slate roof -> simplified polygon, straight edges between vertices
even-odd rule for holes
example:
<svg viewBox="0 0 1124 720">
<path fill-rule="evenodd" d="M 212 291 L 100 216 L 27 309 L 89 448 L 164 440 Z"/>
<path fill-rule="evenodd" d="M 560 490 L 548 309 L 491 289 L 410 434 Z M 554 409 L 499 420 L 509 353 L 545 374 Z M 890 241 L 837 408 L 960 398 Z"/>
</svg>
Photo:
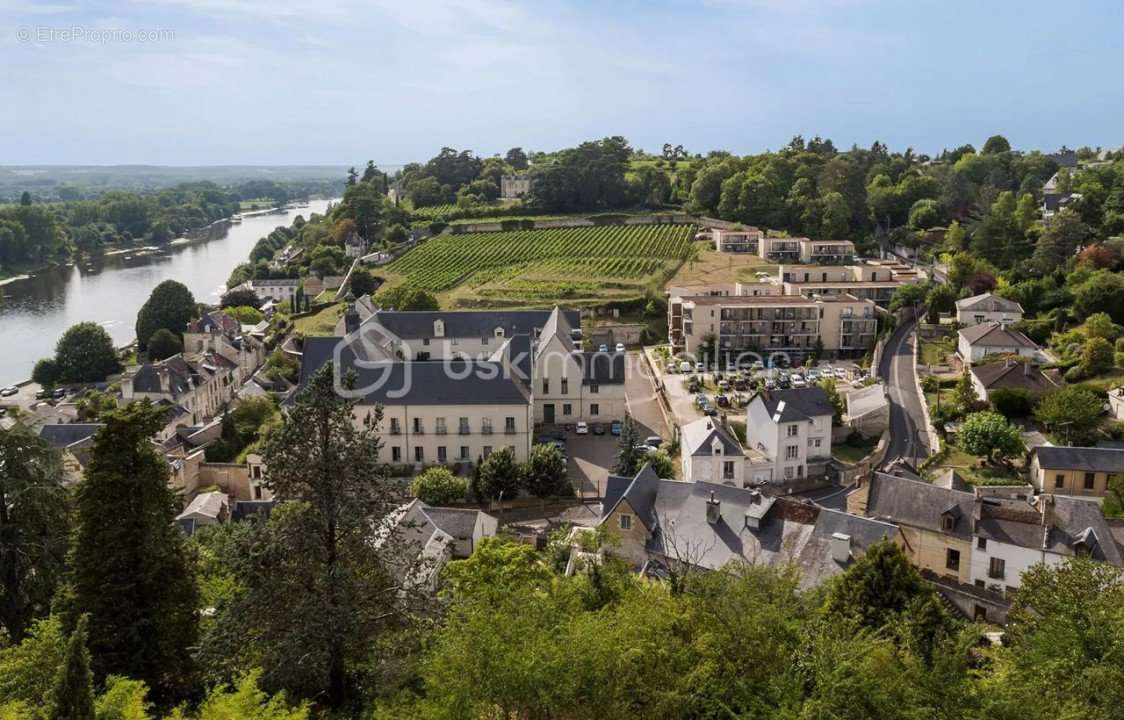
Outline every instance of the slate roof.
<svg viewBox="0 0 1124 720">
<path fill-rule="evenodd" d="M 895 523 L 968 538 L 972 533 L 972 523 L 975 501 L 974 493 L 939 486 L 922 481 L 877 472 L 871 477 L 866 511 L 868 516 Z M 951 533 L 943 529 L 942 518 L 946 512 L 951 512 L 955 519 Z"/>
<path fill-rule="evenodd" d="M 582 363 L 583 377 L 583 385 L 612 385 L 623 384 L 625 380 L 626 354 L 622 352 L 584 352 L 575 356 Z"/>
<path fill-rule="evenodd" d="M 1021 332 L 1003 327 L 999 322 L 985 322 L 959 330 L 959 335 L 968 341 L 970 345 L 986 347 L 1023 347 L 1037 349 L 1037 345 Z"/>
<path fill-rule="evenodd" d="M 70 423 L 66 424 L 46 424 L 40 429 L 39 435 L 53 447 L 59 449 L 70 447 L 89 440 L 105 425 L 100 423 Z"/>
<path fill-rule="evenodd" d="M 505 337 L 520 334 L 534 335 L 536 331 L 544 329 L 552 311 L 522 310 L 456 311 L 406 311 L 378 310 L 364 322 L 376 322 L 394 335 L 404 340 L 434 337 L 434 320 L 443 320 L 445 338 L 494 337 L 496 327 L 503 328 Z M 574 327 L 580 326 L 580 314 L 576 311 L 565 311 L 564 315 Z"/>
<path fill-rule="evenodd" d="M 214 332 L 224 334 L 232 337 L 241 333 L 241 322 L 220 310 L 216 310 L 205 314 L 201 318 L 190 321 L 187 326 L 187 331 L 194 333 Z"/>
<path fill-rule="evenodd" d="M 999 312 L 1024 313 L 1023 309 L 1019 303 L 990 293 L 985 293 L 962 299 L 956 301 L 956 308 L 961 311 Z"/>
<path fill-rule="evenodd" d="M 779 422 L 789 422 L 808 421 L 815 417 L 834 415 L 834 409 L 826 393 L 819 386 L 809 388 L 769 390 L 762 391 L 755 396 L 763 401 L 770 417 L 774 417 L 780 412 Z"/>
<path fill-rule="evenodd" d="M 641 521 L 650 532 L 656 528 L 657 522 L 655 511 L 656 497 L 661 480 L 649 464 L 646 464 L 632 480 L 617 476 L 610 477 L 612 488 L 607 487 L 603 505 L 603 517 L 611 514 L 622 500 L 626 500 Z M 627 479 L 627 484 L 620 482 Z"/>
<path fill-rule="evenodd" d="M 744 454 L 744 450 L 734 435 L 720 423 L 708 417 L 704 417 L 681 427 L 681 442 L 689 455 L 709 456 L 713 454 L 712 447 L 715 438 L 722 444 L 724 456 L 740 456 Z"/>
<path fill-rule="evenodd" d="M 817 586 L 832 575 L 842 571 L 849 564 L 833 561 L 831 550 L 832 535 L 838 532 L 850 536 L 852 553 L 857 556 L 878 540 L 894 536 L 899 532 L 894 525 L 833 510 L 785 497 L 769 497 L 757 491 L 704 482 L 691 483 L 664 480 L 644 483 L 646 492 L 631 503 L 638 513 L 658 520 L 646 548 L 654 557 L 688 560 L 703 568 L 718 569 L 732 562 L 755 564 L 792 564 L 800 570 L 803 586 Z M 712 499 L 718 502 L 720 519 L 714 524 L 707 521 L 707 504 Z M 760 518 L 756 530 L 746 525 L 746 514 Z M 689 558 L 683 552 L 689 548 Z"/>
<path fill-rule="evenodd" d="M 147 363 L 139 367 L 135 372 L 133 378 L 133 388 L 135 392 L 156 393 L 164 392 L 161 381 L 161 374 L 165 372 L 169 375 L 169 386 L 173 394 L 178 396 L 191 388 L 191 378 L 194 373 L 192 369 L 181 355 L 176 355 L 156 363 Z"/>
<path fill-rule="evenodd" d="M 531 399 L 529 385 L 510 370 L 505 372 L 501 363 L 490 361 L 396 361 L 375 363 L 373 367 L 363 367 L 356 364 L 355 347 L 347 344 L 341 351 L 340 360 L 344 370 L 355 370 L 357 375 L 356 389 L 367 388 L 363 398 L 364 404 L 407 405 L 505 405 L 528 404 Z M 309 337 L 304 340 L 300 380 L 300 388 L 304 387 L 315 372 L 333 360 L 334 348 L 344 339 L 336 337 Z"/>
<path fill-rule="evenodd" d="M 1040 467 L 1047 469 L 1063 469 L 1090 472 L 1124 473 L 1124 450 L 1088 447 L 1061 447 L 1044 445 L 1036 447 L 1031 452 L 1037 456 Z"/>
<path fill-rule="evenodd" d="M 1055 383 L 1042 373 L 1038 368 L 1022 362 L 997 362 L 974 366 L 970 371 L 983 385 L 987 390 L 998 389 L 1022 389 L 1038 392 L 1046 392 L 1056 387 Z"/>
</svg>

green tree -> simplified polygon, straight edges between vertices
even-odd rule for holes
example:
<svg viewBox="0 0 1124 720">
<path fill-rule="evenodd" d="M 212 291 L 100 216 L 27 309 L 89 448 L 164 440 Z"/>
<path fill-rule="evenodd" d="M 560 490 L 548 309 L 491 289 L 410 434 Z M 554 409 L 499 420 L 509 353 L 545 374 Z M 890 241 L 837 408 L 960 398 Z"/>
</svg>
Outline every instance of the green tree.
<svg viewBox="0 0 1124 720">
<path fill-rule="evenodd" d="M 929 286 L 925 283 L 908 283 L 900 286 L 896 288 L 891 298 L 890 308 L 893 312 L 903 308 L 916 308 L 924 303 L 929 293 Z"/>
<path fill-rule="evenodd" d="M 56 344 L 55 359 L 59 381 L 64 382 L 97 382 L 105 380 L 107 376 L 120 371 L 121 367 L 112 340 L 107 332 L 98 324 L 91 322 L 81 322 L 67 329 Z"/>
<path fill-rule="evenodd" d="M 1085 342 L 1082 351 L 1080 366 L 1084 374 L 1088 377 L 1096 376 L 1112 369 L 1114 362 L 1114 347 L 1107 339 L 1100 337 L 1093 337 Z"/>
<path fill-rule="evenodd" d="M 178 354 L 183 351 L 183 344 L 181 338 L 165 328 L 160 328 L 154 332 L 149 339 L 147 352 L 149 360 L 154 361 L 160 361 Z"/>
<path fill-rule="evenodd" d="M 64 569 L 70 521 L 68 495 L 63 485 L 65 477 L 60 455 L 24 425 L 18 423 L 9 430 L 0 430 L 0 623 L 14 641 L 20 642 L 33 619 L 46 614 Z"/>
<path fill-rule="evenodd" d="M 58 365 L 54 358 L 43 358 L 37 361 L 33 369 L 31 377 L 32 381 L 46 388 L 54 387 L 60 380 L 60 373 Z"/>
<path fill-rule="evenodd" d="M 50 720 L 94 720 L 95 714 L 92 672 L 90 666 L 90 656 L 86 644 L 88 617 L 84 615 L 79 618 L 75 629 L 68 640 L 65 658 L 57 674 L 54 687 L 50 696 Z"/>
<path fill-rule="evenodd" d="M 937 201 L 932 199 L 927 198 L 916 201 L 910 209 L 908 221 L 910 227 L 919 230 L 926 230 L 940 224 L 941 220 L 941 215 Z"/>
<path fill-rule="evenodd" d="M 67 650 L 67 638 L 58 615 L 32 622 L 19 644 L 0 644 L 0 708 L 6 703 L 21 703 L 27 706 L 42 709 L 34 717 L 38 720 L 45 714 L 42 707 L 53 689 L 58 669 L 62 666 Z"/>
<path fill-rule="evenodd" d="M 966 367 L 957 382 L 954 388 L 952 398 L 960 413 L 965 414 L 972 412 L 980 401 L 972 382 L 971 375 Z"/>
<path fill-rule="evenodd" d="M 916 568 L 910 564 L 899 546 L 888 538 L 871 545 L 846 573 L 838 577 L 828 589 L 826 609 L 831 614 L 856 619 L 863 627 L 878 630 L 896 621 L 917 598 L 924 598 L 934 591 L 924 582 Z"/>
<path fill-rule="evenodd" d="M 625 415 L 618 441 L 616 462 L 613 468 L 613 473 L 620 476 L 632 477 L 643 467 L 646 457 L 646 452 L 640 446 L 641 442 L 640 429 L 630 415 Z"/>
<path fill-rule="evenodd" d="M 1092 231 L 1075 212 L 1064 210 L 1054 216 L 1039 237 L 1035 248 L 1034 259 L 1039 268 L 1047 272 L 1063 265 L 1076 254 L 1078 250 L 1088 244 L 1092 237 Z"/>
<path fill-rule="evenodd" d="M 531 452 L 522 472 L 521 485 L 528 493 L 536 497 L 543 498 L 554 496 L 570 496 L 574 494 L 573 487 L 568 478 L 566 464 L 561 451 L 557 446 L 550 444 L 537 444 L 532 447 Z"/>
<path fill-rule="evenodd" d="M 402 532 L 385 519 L 400 503 L 397 488 L 385 477 L 380 457 L 380 410 L 356 422 L 355 399 L 336 392 L 333 368 L 329 363 L 315 374 L 290 405 L 284 424 L 269 434 L 261 454 L 269 472 L 266 482 L 276 497 L 285 501 L 268 520 L 237 535 L 230 571 L 239 589 L 204 642 L 202 656 L 238 676 L 248 667 L 261 667 L 263 684 L 269 690 L 284 689 L 294 698 L 313 699 L 338 710 L 354 699 L 377 641 L 400 620 L 406 604 L 416 597 L 407 580 L 414 574 L 412 557 L 404 551 Z M 355 378 L 350 374 L 340 380 L 349 387 Z"/>
<path fill-rule="evenodd" d="M 1124 278 L 1117 274 L 1106 271 L 1101 271 L 1093 274 L 1086 280 L 1072 288 L 1074 296 L 1073 309 L 1074 315 L 1079 319 L 1084 319 L 1096 313 L 1107 312 L 1116 324 L 1124 323 Z"/>
<path fill-rule="evenodd" d="M 150 441 L 163 424 L 162 412 L 148 401 L 133 403 L 104 417 L 105 426 L 95 437 L 84 481 L 76 488 L 77 524 L 70 557 L 69 591 L 63 603 L 71 617 L 89 613 L 89 644 L 96 679 L 115 673 L 146 682 L 159 705 L 170 705 L 187 697 L 193 687 L 194 669 L 190 649 L 196 642 L 197 591 L 183 538 L 174 523 L 178 503 L 168 484 L 168 463 Z"/>
<path fill-rule="evenodd" d="M 1002 135 L 993 135 L 987 139 L 981 151 L 981 155 L 993 155 L 1012 151 L 1009 141 Z"/>
<path fill-rule="evenodd" d="M 149 339 L 160 328 L 168 330 L 181 338 L 187 324 L 195 314 L 195 299 L 187 287 L 175 280 L 165 280 L 156 286 L 138 313 L 136 324 L 136 332 L 139 350 L 146 351 Z"/>
<path fill-rule="evenodd" d="M 391 308 L 401 311 L 418 311 L 422 310 L 431 311 L 439 309 L 439 305 L 435 296 L 427 291 L 407 286 L 399 286 L 397 287 L 380 290 L 377 295 L 376 300 L 381 307 Z"/>
<path fill-rule="evenodd" d="M 148 689 L 144 682 L 115 675 L 111 675 L 106 678 L 104 692 L 96 698 L 95 707 L 97 720 L 154 720 L 151 714 L 152 704 L 148 699 Z M 174 710 L 172 717 L 177 716 Z"/>
<path fill-rule="evenodd" d="M 818 383 L 819 387 L 823 390 L 827 397 L 833 408 L 833 416 L 832 420 L 834 425 L 841 425 L 843 417 L 846 413 L 846 405 L 844 400 L 838 391 L 835 379 L 831 377 L 824 377 Z"/>
<path fill-rule="evenodd" d="M 371 294 L 377 288 L 378 283 L 372 274 L 364 268 L 356 267 L 351 273 L 349 283 L 350 292 L 357 298 Z"/>
<path fill-rule="evenodd" d="M 415 477 L 411 485 L 411 489 L 415 496 L 427 504 L 435 506 L 444 506 L 464 501 L 467 493 L 467 484 L 465 480 L 454 475 L 448 468 L 441 466 L 434 466 L 427 469 Z"/>
<path fill-rule="evenodd" d="M 1065 386 L 1046 395 L 1035 408 L 1034 415 L 1055 437 L 1064 439 L 1066 444 L 1085 445 L 1095 439 L 1097 429 L 1103 409 L 1101 400 L 1092 392 L 1077 386 Z"/>
<path fill-rule="evenodd" d="M 255 670 L 242 677 L 233 688 L 219 686 L 212 690 L 199 708 L 198 720 L 307 720 L 310 716 L 310 707 L 308 702 L 295 706 L 290 706 L 284 692 L 271 696 L 262 690 L 259 685 L 262 674 L 260 670 Z"/>
<path fill-rule="evenodd" d="M 510 499 L 517 495 L 520 484 L 520 468 L 510 448 L 503 447 L 495 450 L 479 464 L 477 476 L 477 490 L 483 498 L 496 499 L 501 498 Z"/>
<path fill-rule="evenodd" d="M 660 449 L 648 453 L 645 459 L 645 461 L 660 478 L 673 479 L 677 474 L 676 468 L 677 464 L 666 451 Z"/>
<path fill-rule="evenodd" d="M 928 307 L 928 315 L 927 319 L 930 324 L 938 324 L 941 313 L 950 313 L 955 307 L 956 296 L 951 287 L 943 284 L 933 284 L 928 294 L 925 302 Z"/>
<path fill-rule="evenodd" d="M 990 462 L 1001 461 L 1023 452 L 1025 448 L 1019 428 L 1008 421 L 1006 417 L 996 412 L 977 412 L 967 416 L 958 435 L 957 442 L 964 450 L 974 455 L 983 456 Z"/>
</svg>

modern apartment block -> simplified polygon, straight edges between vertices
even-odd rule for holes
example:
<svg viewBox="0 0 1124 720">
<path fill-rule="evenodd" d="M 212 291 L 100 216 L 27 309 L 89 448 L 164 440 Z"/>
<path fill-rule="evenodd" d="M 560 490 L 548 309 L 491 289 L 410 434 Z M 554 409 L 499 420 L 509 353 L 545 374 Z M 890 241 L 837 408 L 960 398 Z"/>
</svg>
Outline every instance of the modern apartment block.
<svg viewBox="0 0 1124 720">
<path fill-rule="evenodd" d="M 806 238 L 778 237 L 769 237 L 759 229 L 752 226 L 740 229 L 729 230 L 715 229 L 711 231 L 716 251 L 721 252 L 753 254 L 772 262 L 794 262 L 817 264 L 839 264 L 853 261 L 855 252 L 854 244 L 850 241 L 842 240 L 813 240 Z"/>
<path fill-rule="evenodd" d="M 860 264 L 829 266 L 819 264 L 781 265 L 778 271 L 778 278 L 785 295 L 852 295 L 860 299 L 867 299 L 884 308 L 888 308 L 891 298 L 898 287 L 917 280 L 916 271 L 894 263 L 864 263 Z"/>
<path fill-rule="evenodd" d="M 716 251 L 721 252 L 745 253 L 756 255 L 760 254 L 760 245 L 765 235 L 763 231 L 753 227 L 748 227 L 743 229 L 729 230 L 713 229 L 712 234 Z"/>
<path fill-rule="evenodd" d="M 806 297 L 799 295 L 765 296 L 729 296 L 699 295 L 669 298 L 669 333 L 673 352 L 699 353 L 706 346 L 708 337 L 714 336 L 719 353 L 757 352 L 762 354 L 784 352 L 796 361 L 819 348 L 829 357 L 851 357 L 863 354 L 873 342 L 877 331 L 876 306 L 871 300 L 861 300 L 850 295 L 837 295 Z"/>
</svg>

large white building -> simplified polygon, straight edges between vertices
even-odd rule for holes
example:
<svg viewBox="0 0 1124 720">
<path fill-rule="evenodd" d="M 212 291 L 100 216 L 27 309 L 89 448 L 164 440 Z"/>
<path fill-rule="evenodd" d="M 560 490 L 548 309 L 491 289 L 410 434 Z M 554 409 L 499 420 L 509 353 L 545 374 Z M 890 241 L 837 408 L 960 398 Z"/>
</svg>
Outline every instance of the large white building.
<svg viewBox="0 0 1124 720">
<path fill-rule="evenodd" d="M 746 444 L 750 451 L 762 453 L 771 469 L 769 481 L 777 485 L 823 476 L 831 456 L 833 407 L 825 392 L 819 387 L 758 392 L 750 401 L 746 409 Z"/>
</svg>

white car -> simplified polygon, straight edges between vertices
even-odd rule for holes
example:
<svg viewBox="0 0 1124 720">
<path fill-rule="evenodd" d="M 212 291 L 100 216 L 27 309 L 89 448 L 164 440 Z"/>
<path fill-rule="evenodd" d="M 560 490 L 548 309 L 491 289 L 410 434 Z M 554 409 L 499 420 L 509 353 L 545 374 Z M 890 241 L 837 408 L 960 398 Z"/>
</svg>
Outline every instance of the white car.
<svg viewBox="0 0 1124 720">
<path fill-rule="evenodd" d="M 619 353 L 620 352 L 625 352 L 625 345 L 622 343 L 618 342 L 615 346 L 615 351 Z"/>
<path fill-rule="evenodd" d="M 691 372 L 692 368 L 691 364 L 686 361 L 682 361 L 679 367 L 681 373 L 687 373 Z"/>
<path fill-rule="evenodd" d="M 599 352 L 608 352 L 608 345 L 606 344 L 601 344 L 599 347 Z"/>
<path fill-rule="evenodd" d="M 807 387 L 807 383 L 802 375 L 794 375 L 791 380 L 793 388 L 802 388 Z"/>
<path fill-rule="evenodd" d="M 705 364 L 701 362 L 695 362 L 695 371 L 702 374 L 706 369 Z"/>
<path fill-rule="evenodd" d="M 576 434 L 581 435 L 587 435 L 589 432 L 589 427 L 586 421 L 579 421 L 576 425 L 575 430 Z"/>
<path fill-rule="evenodd" d="M 841 379 L 845 379 L 847 374 L 844 368 L 838 367 L 840 368 L 835 368 L 834 373 L 835 377 Z"/>
<path fill-rule="evenodd" d="M 4 387 L 0 392 L 0 396 L 7 397 L 15 395 L 19 393 L 19 388 L 15 386 Z"/>
</svg>

